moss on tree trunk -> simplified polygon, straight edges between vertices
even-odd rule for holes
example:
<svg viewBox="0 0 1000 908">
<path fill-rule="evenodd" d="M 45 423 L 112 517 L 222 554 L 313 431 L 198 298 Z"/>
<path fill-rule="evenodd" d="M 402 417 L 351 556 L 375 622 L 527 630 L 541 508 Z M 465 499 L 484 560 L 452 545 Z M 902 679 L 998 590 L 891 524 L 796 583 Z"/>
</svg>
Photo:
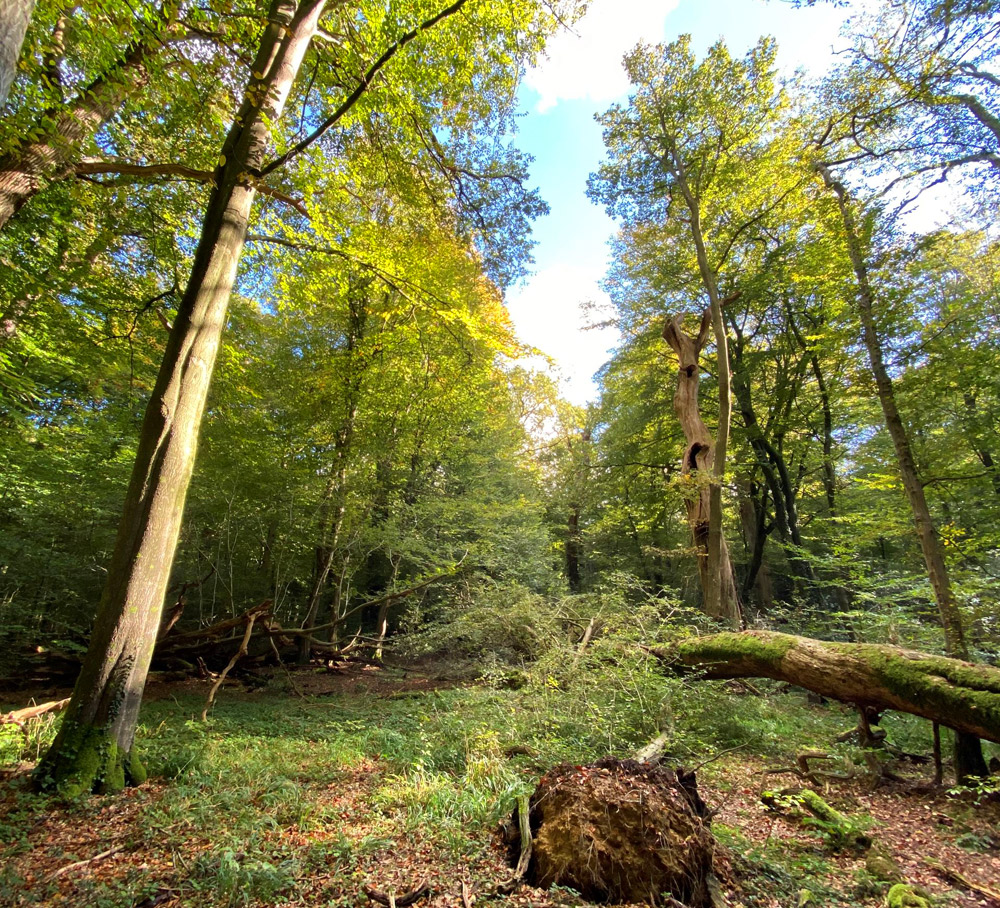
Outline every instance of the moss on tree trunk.
<svg viewBox="0 0 1000 908">
<path fill-rule="evenodd" d="M 689 638 L 671 647 L 656 648 L 651 651 L 678 673 L 697 673 L 708 679 L 765 677 L 798 685 L 824 696 L 881 711 L 889 709 L 916 714 L 967 735 L 1000 742 L 1000 669 L 889 646 L 825 642 L 803 637 L 764 631 L 737 632 Z"/>
<path fill-rule="evenodd" d="M 117 743 L 110 729 L 73 723 L 67 728 L 65 724 L 62 731 L 63 745 L 53 757 L 42 762 L 36 771 L 36 783 L 45 790 L 52 790 L 69 798 L 90 793 L 115 793 L 130 785 L 140 785 L 147 777 L 147 773 L 134 748 L 125 750 Z"/>
</svg>

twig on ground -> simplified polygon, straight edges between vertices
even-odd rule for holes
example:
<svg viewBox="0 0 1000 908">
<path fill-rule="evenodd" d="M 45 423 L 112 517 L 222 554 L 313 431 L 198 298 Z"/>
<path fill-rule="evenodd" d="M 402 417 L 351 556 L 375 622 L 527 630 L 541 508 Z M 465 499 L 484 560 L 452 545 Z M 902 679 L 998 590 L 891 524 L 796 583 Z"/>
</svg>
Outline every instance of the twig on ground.
<svg viewBox="0 0 1000 908">
<path fill-rule="evenodd" d="M 69 702 L 70 697 L 56 701 L 52 701 L 16 710 L 0 716 L 0 725 L 14 724 L 23 730 L 25 724 L 28 720 L 39 717 L 47 713 L 64 709 Z"/>
<path fill-rule="evenodd" d="M 496 891 L 501 894 L 510 894 L 516 889 L 526 874 L 531 861 L 533 846 L 530 825 L 530 796 L 524 793 L 517 798 L 517 806 L 520 843 L 520 857 L 513 876 L 497 885 Z"/>
<path fill-rule="evenodd" d="M 419 883 L 415 888 L 396 899 L 394 892 L 384 893 L 367 884 L 362 889 L 369 899 L 388 908 L 406 908 L 432 892 L 431 888 L 425 880 Z"/>
<path fill-rule="evenodd" d="M 51 881 L 67 873 L 111 856 L 123 850 L 125 845 L 117 845 L 88 859 L 76 861 L 56 870 L 45 878 L 46 883 Z"/>
<path fill-rule="evenodd" d="M 925 864 L 940 876 L 949 882 L 957 884 L 968 890 L 979 894 L 1000 904 L 1000 890 L 994 889 L 983 884 L 970 880 L 957 871 L 950 868 L 933 859 L 925 858 Z"/>
<path fill-rule="evenodd" d="M 744 749 L 750 746 L 748 742 L 722 751 L 716 754 L 710 758 L 698 764 L 689 771 L 693 773 L 720 759 L 724 756 L 730 753 Z"/>
<path fill-rule="evenodd" d="M 279 665 L 283 670 L 294 693 L 301 699 L 306 699 L 305 694 L 299 689 L 294 680 L 290 671 L 282 659 L 279 651 L 273 637 L 269 635 L 268 639 Z"/>
</svg>

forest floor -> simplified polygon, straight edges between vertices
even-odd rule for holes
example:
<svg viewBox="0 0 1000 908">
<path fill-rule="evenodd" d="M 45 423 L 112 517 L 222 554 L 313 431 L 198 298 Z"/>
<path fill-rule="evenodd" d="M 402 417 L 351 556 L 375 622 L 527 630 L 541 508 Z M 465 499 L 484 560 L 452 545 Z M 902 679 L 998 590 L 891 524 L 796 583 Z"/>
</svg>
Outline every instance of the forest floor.
<svg viewBox="0 0 1000 908">
<path fill-rule="evenodd" d="M 457 680 L 427 664 L 392 668 L 360 664 L 338 671 L 302 670 L 255 691 L 227 683 L 207 724 L 198 721 L 208 682 L 151 683 L 139 738 L 152 772 L 150 782 L 115 797 L 91 797 L 68 803 L 31 794 L 27 775 L 54 722 L 14 744 L 5 727 L 0 761 L 0 904 L 79 906 L 364 906 L 366 885 L 399 895 L 425 883 L 433 890 L 422 906 L 461 906 L 463 880 L 479 906 L 565 906 L 585 904 L 573 890 L 520 888 L 512 895 L 497 895 L 496 885 L 510 876 L 498 827 L 520 792 L 530 791 L 541 772 L 559 760 L 582 762 L 639 735 L 636 712 L 649 709 L 649 690 L 639 685 L 602 693 L 616 702 L 603 712 L 550 676 L 534 691 Z M 836 705 L 811 705 L 800 694 L 769 690 L 762 695 L 702 684 L 684 698 L 702 735 L 684 734 L 684 720 L 675 704 L 680 754 L 688 765 L 703 762 L 698 785 L 717 814 L 712 822 L 728 867 L 730 904 L 758 908 L 786 908 L 800 904 L 881 906 L 887 886 L 866 871 L 863 853 L 837 849 L 801 820 L 769 812 L 759 801 L 763 790 L 803 784 L 797 777 L 766 772 L 793 763 L 799 748 L 831 747 L 835 732 L 853 724 L 850 712 Z M 905 768 L 907 780 L 873 786 L 871 777 L 855 765 L 851 778 L 825 784 L 824 796 L 891 854 L 911 882 L 927 887 L 939 904 L 965 908 L 1000 904 L 946 882 L 927 862 L 934 860 L 984 887 L 1000 890 L 1000 803 L 930 788 L 927 767 Z M 903 721 L 894 732 L 910 746 L 922 731 Z M 853 767 L 850 749 L 835 749 L 838 770 Z M 27 703 L 24 693 L 0 710 Z"/>
</svg>

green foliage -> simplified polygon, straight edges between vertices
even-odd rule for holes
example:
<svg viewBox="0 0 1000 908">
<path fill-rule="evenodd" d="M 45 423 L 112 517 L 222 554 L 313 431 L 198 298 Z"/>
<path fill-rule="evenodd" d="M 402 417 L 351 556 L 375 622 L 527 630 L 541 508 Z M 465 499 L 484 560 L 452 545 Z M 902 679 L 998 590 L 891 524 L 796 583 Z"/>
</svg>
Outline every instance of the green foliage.
<svg viewBox="0 0 1000 908">
<path fill-rule="evenodd" d="M 948 789 L 948 795 L 955 797 L 968 797 L 976 807 L 989 800 L 995 800 L 1000 793 L 1000 778 L 992 777 L 970 777 L 960 784 Z"/>
</svg>

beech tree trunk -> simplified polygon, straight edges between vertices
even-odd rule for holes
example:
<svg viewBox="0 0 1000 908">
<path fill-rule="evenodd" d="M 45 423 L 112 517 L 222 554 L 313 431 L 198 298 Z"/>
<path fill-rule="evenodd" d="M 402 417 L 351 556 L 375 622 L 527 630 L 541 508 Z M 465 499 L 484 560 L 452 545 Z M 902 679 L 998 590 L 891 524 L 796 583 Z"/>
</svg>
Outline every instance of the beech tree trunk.
<svg viewBox="0 0 1000 908">
<path fill-rule="evenodd" d="M 322 599 L 336 558 L 347 505 L 347 472 L 357 414 L 357 405 L 366 366 L 355 361 L 357 348 L 364 340 L 368 321 L 367 282 L 349 296 L 349 321 L 344 352 L 346 357 L 345 410 L 334 440 L 334 458 L 337 470 L 326 487 L 321 513 L 313 583 L 302 624 L 306 628 L 311 627 L 317 620 Z M 311 643 L 308 637 L 302 637 L 299 643 L 298 664 L 308 664 L 311 657 Z"/>
<path fill-rule="evenodd" d="M 855 299 L 862 327 L 862 334 L 886 425 L 894 446 L 897 465 L 912 512 L 929 579 L 933 589 L 944 632 L 946 653 L 961 660 L 969 657 L 961 614 L 951 586 L 943 553 L 919 475 L 907 432 L 896 403 L 893 385 L 886 367 L 874 315 L 875 296 L 869 277 L 864 249 L 850 197 L 845 186 L 834 178 L 828 168 L 821 166 L 820 172 L 826 184 L 837 196 L 848 251 L 857 284 Z M 956 773 L 960 780 L 968 776 L 986 776 L 988 771 L 979 741 L 972 734 L 956 733 L 955 750 Z"/>
<path fill-rule="evenodd" d="M 63 106 L 46 111 L 30 134 L 31 138 L 0 155 L 0 229 L 44 186 L 47 180 L 64 179 L 73 173 L 73 166 L 79 162 L 81 143 L 92 135 L 117 112 L 125 100 L 147 84 L 149 77 L 148 62 L 163 46 L 164 36 L 172 25 L 177 11 L 176 3 L 168 2 L 162 7 L 155 23 L 142 29 L 140 35 L 107 70 L 99 75 L 72 100 Z"/>
<path fill-rule="evenodd" d="M 734 364 L 732 384 L 735 397 L 743 419 L 750 445 L 762 474 L 774 506 L 775 525 L 793 573 L 793 581 L 798 588 L 804 580 L 809 596 L 816 596 L 815 577 L 810 562 L 800 554 L 803 544 L 798 522 L 795 488 L 791 480 L 783 453 L 767 437 L 758 420 L 746 366 L 742 354 L 742 337 L 737 326 L 736 343 L 732 360 Z M 798 387 L 787 392 L 794 398 Z"/>
<path fill-rule="evenodd" d="M 67 793 L 117 790 L 146 776 L 132 746 L 141 697 L 156 638 L 194 460 L 197 437 L 255 193 L 246 175 L 261 168 L 272 124 L 278 121 L 326 0 L 306 0 L 297 8 L 292 0 L 273 0 L 243 103 L 224 144 L 189 283 L 178 310 L 144 420 L 122 518 L 92 637 L 65 719 L 54 742 L 36 770 L 36 781 L 42 788 L 57 788 Z"/>
<path fill-rule="evenodd" d="M 715 486 L 713 468 L 716 450 L 709 432 L 701 416 L 698 397 L 700 380 L 699 358 L 711 324 L 710 309 L 703 314 L 698 336 L 692 337 L 683 330 L 684 315 L 680 314 L 667 321 L 663 330 L 663 336 L 678 358 L 678 377 L 674 400 L 674 409 L 687 441 L 681 464 L 682 474 L 691 480 L 685 495 L 687 514 L 697 558 L 705 613 L 739 627 L 742 617 L 737 587 L 721 523 L 721 512 L 717 515 L 713 512 L 712 490 Z M 711 550 L 713 521 L 718 524 L 715 531 L 719 548 L 718 556 L 713 560 Z"/>
<path fill-rule="evenodd" d="M 0 114 L 2 112 L 15 77 L 18 59 L 35 4 L 35 0 L 0 0 Z"/>
<path fill-rule="evenodd" d="M 580 505 L 573 501 L 569 507 L 569 514 L 567 524 L 567 537 L 565 551 L 566 572 L 567 580 L 570 592 L 575 594 L 582 592 L 582 580 L 580 563 L 581 559 Z"/>
<path fill-rule="evenodd" d="M 890 709 L 910 713 L 949 727 L 961 734 L 1000 742 L 1000 669 L 950 658 L 883 645 L 827 642 L 763 630 L 692 637 L 675 645 L 650 650 L 673 671 L 709 679 L 764 677 L 793 684 L 825 696 L 879 712 Z"/>
<path fill-rule="evenodd" d="M 742 614 L 723 531 L 722 487 L 725 477 L 731 417 L 731 377 L 728 341 L 723 315 L 723 301 L 719 291 L 717 274 L 709 257 L 701 222 L 701 206 L 697 187 L 689 182 L 687 168 L 673 139 L 670 139 L 667 155 L 660 161 L 665 170 L 671 174 L 685 201 L 690 215 L 688 223 L 695 248 L 699 272 L 709 303 L 699 336 L 703 343 L 707 325 L 711 325 L 716 346 L 718 386 L 718 424 L 712 457 L 706 476 L 712 477 L 708 489 L 708 514 L 706 548 L 706 569 L 702 579 L 706 613 L 723 618 L 735 626 L 741 626 Z"/>
<path fill-rule="evenodd" d="M 746 549 L 750 556 L 742 587 L 742 597 L 745 602 L 755 590 L 757 607 L 766 613 L 773 607 L 773 588 L 769 571 L 763 557 L 765 545 L 769 530 L 766 524 L 766 503 L 768 492 L 766 485 L 762 490 L 758 490 L 755 482 L 741 483 L 739 499 L 739 509 Z"/>
</svg>

